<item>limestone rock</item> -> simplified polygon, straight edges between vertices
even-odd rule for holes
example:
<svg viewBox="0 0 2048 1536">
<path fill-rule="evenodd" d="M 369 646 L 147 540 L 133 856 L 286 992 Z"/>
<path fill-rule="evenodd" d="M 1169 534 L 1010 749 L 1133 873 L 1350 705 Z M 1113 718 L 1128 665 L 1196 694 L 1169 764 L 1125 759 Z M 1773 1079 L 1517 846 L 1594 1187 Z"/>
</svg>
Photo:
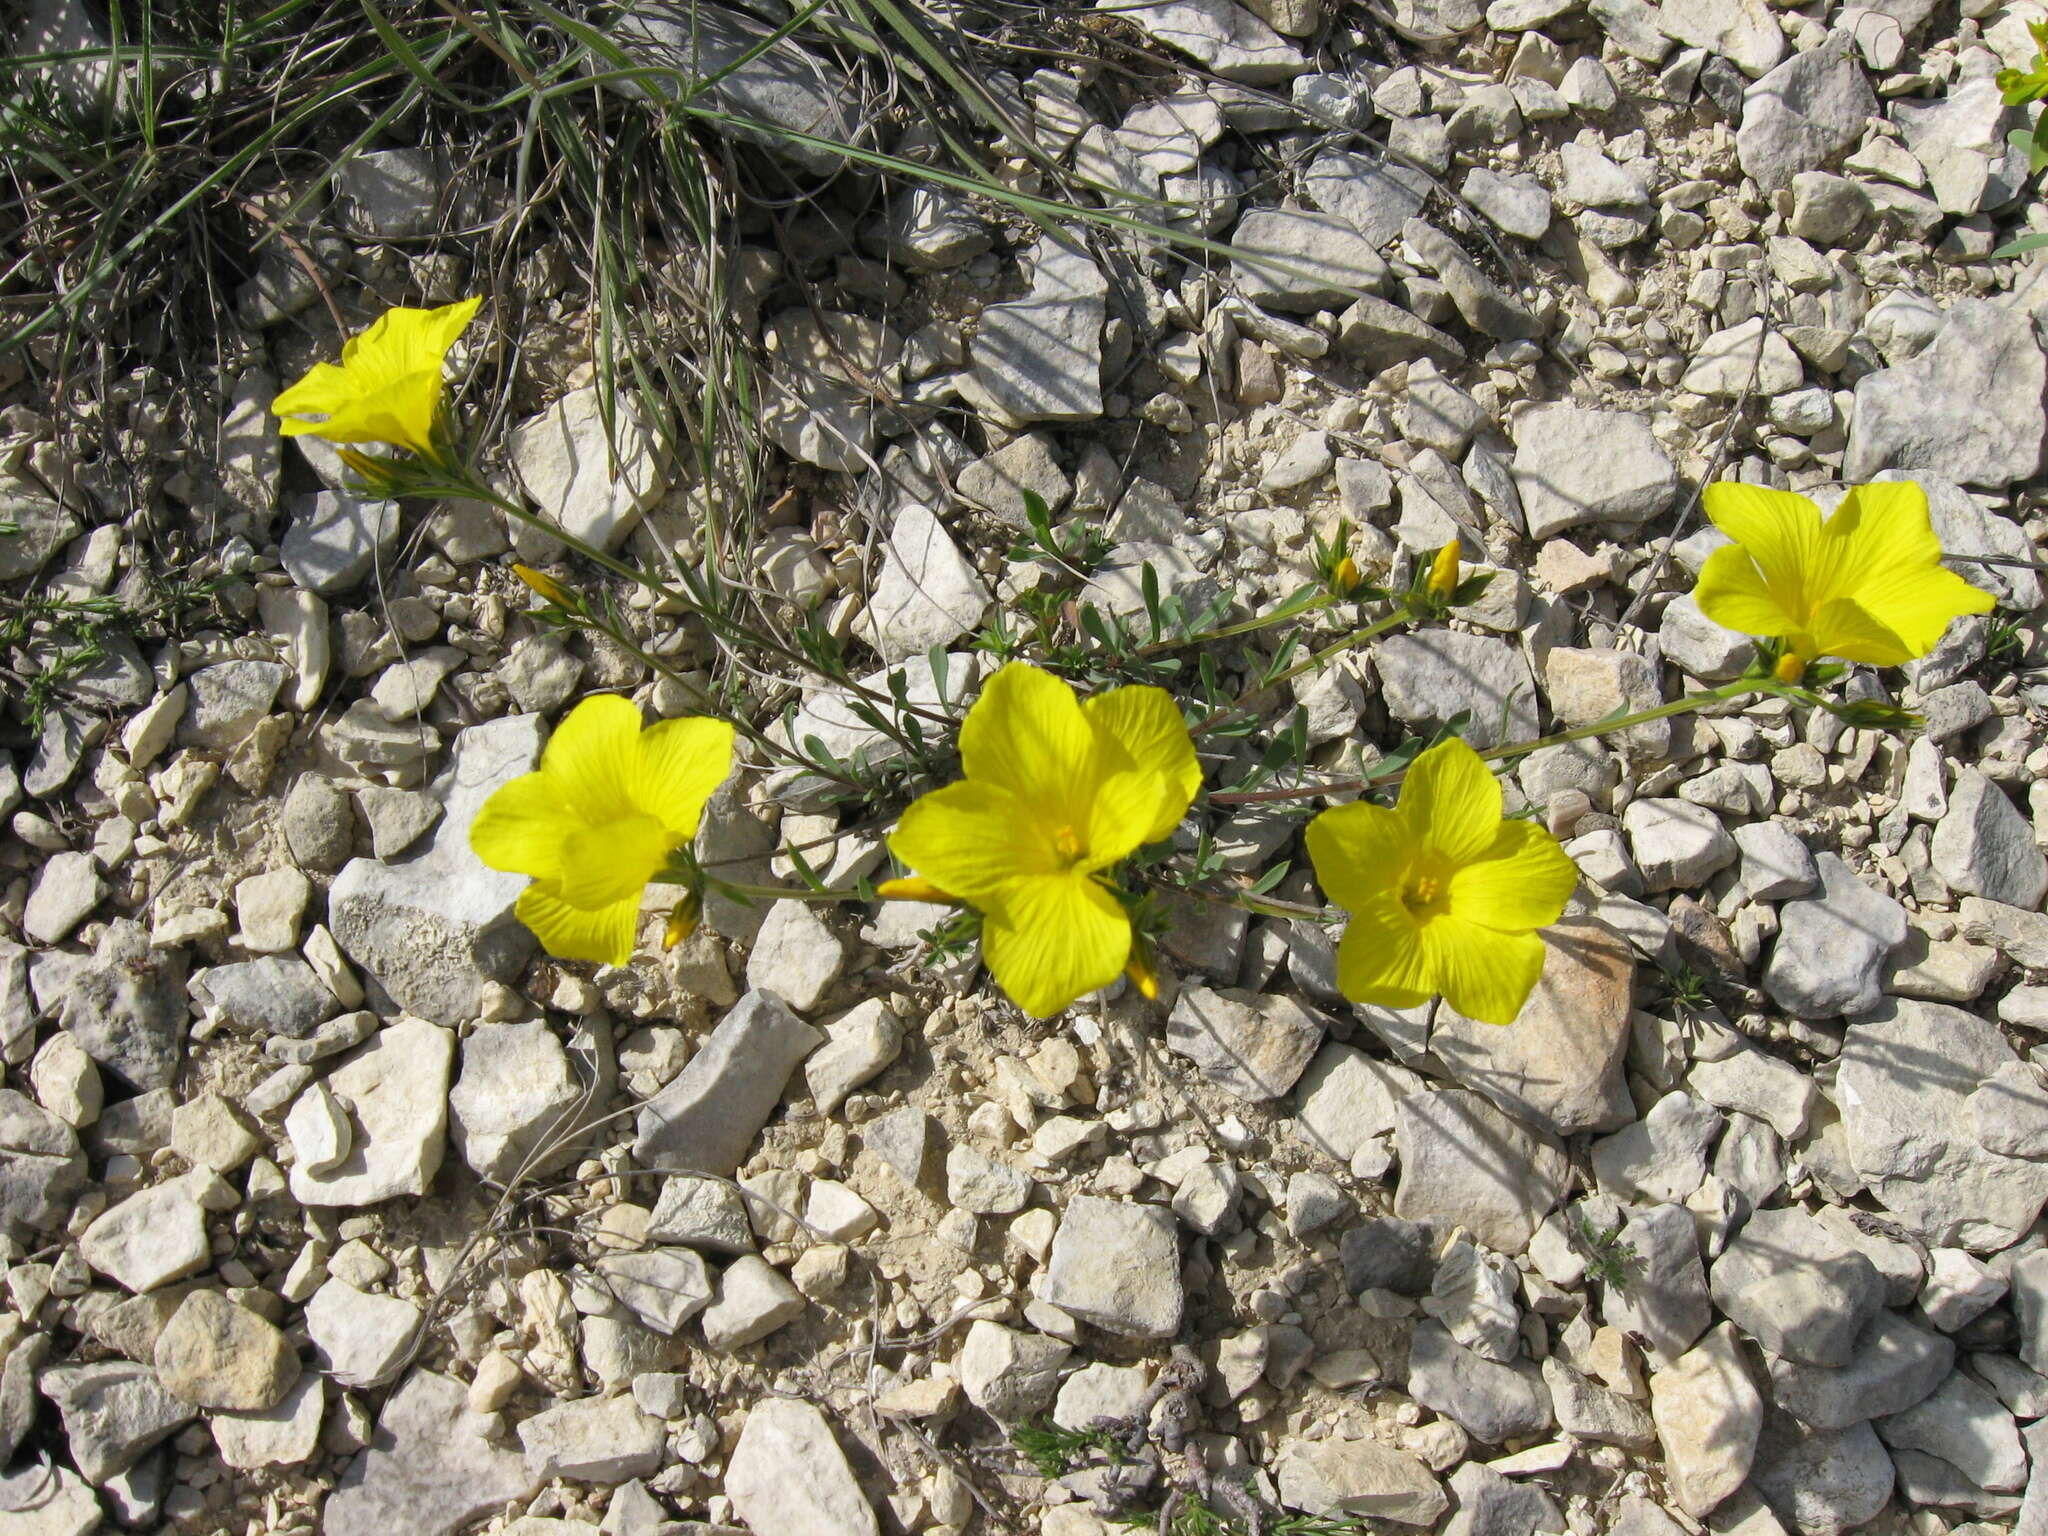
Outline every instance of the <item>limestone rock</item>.
<svg viewBox="0 0 2048 1536">
<path fill-rule="evenodd" d="M 634 1155 L 644 1164 L 687 1167 L 727 1176 L 736 1169 L 778 1103 L 793 1070 L 823 1039 L 772 993 L 753 990 L 728 1011 L 679 1076 L 640 1109 Z"/>
<path fill-rule="evenodd" d="M 453 1032 L 420 1019 L 402 1018 L 375 1035 L 326 1079 L 327 1088 L 353 1108 L 349 1155 L 323 1171 L 295 1165 L 290 1180 L 293 1197 L 307 1205 L 343 1206 L 372 1204 L 399 1195 L 424 1195 L 438 1171 L 445 1149 L 449 1081 L 454 1051 Z"/>
</svg>

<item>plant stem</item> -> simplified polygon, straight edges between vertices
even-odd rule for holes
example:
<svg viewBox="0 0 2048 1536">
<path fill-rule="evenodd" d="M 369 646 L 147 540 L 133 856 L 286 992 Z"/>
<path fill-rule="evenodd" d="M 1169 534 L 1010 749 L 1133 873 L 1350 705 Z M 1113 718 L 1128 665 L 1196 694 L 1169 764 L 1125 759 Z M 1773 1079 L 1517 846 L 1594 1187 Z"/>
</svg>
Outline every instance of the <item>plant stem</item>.
<svg viewBox="0 0 2048 1536">
<path fill-rule="evenodd" d="M 1414 618 L 1414 610 L 1405 603 L 1393 612 L 1347 635 L 1301 662 L 1243 692 L 1230 705 L 1190 728 L 1190 735 L 1198 736 L 1249 712 L 1251 701 L 1299 675 L 1320 666 L 1354 647 L 1365 643 Z"/>
</svg>

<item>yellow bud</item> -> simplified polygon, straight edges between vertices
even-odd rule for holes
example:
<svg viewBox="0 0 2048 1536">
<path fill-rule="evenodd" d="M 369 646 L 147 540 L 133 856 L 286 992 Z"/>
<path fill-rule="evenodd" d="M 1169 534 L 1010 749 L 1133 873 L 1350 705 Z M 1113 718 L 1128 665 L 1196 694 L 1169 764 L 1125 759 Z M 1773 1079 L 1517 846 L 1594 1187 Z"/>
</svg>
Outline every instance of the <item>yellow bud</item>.
<svg viewBox="0 0 2048 1536">
<path fill-rule="evenodd" d="M 567 609 L 574 609 L 580 606 L 578 599 L 563 583 L 545 573 L 523 564 L 515 563 L 512 568 L 514 573 L 522 583 L 549 603 Z"/>
<path fill-rule="evenodd" d="M 1135 940 L 1127 963 L 1125 974 L 1134 988 L 1148 1001 L 1156 1001 L 1159 989 L 1157 973 L 1153 964 L 1149 946 L 1142 940 Z"/>
<path fill-rule="evenodd" d="M 688 938 L 698 926 L 701 916 L 702 903 L 699 894 L 692 891 L 674 905 L 667 919 L 662 940 L 663 951 L 670 950 Z"/>
<path fill-rule="evenodd" d="M 1428 593 L 1437 600 L 1449 602 L 1459 584 L 1460 570 L 1460 543 L 1454 539 L 1444 545 L 1434 558 L 1426 585 Z"/>
<path fill-rule="evenodd" d="M 1787 651 L 1778 658 L 1773 670 L 1774 675 L 1778 681 L 1790 684 L 1799 682 L 1803 677 L 1807 668 L 1807 660 L 1793 651 Z"/>
<path fill-rule="evenodd" d="M 909 876 L 882 881 L 876 888 L 877 895 L 884 900 L 905 900 L 931 903 L 956 904 L 959 899 L 922 877 Z"/>
<path fill-rule="evenodd" d="M 1362 578 L 1360 570 L 1353 558 L 1346 554 L 1337 564 L 1332 573 L 1332 582 L 1340 593 L 1348 593 L 1359 584 Z"/>
</svg>

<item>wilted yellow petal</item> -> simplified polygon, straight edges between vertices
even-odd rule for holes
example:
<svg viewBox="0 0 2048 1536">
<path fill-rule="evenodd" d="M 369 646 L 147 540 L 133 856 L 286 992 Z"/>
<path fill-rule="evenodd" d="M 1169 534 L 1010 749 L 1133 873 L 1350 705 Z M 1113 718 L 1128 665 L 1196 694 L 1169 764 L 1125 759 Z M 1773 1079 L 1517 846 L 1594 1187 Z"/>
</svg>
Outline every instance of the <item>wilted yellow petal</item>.
<svg viewBox="0 0 2048 1536">
<path fill-rule="evenodd" d="M 1020 1008 L 1037 1018 L 1051 1017 L 1084 995 L 1111 984 L 1123 971 L 1131 948 L 1131 927 L 1121 904 L 1093 879 L 1076 873 L 1015 881 L 1007 890 L 1001 907 L 984 913 L 982 944 L 984 962 L 995 980 Z"/>
</svg>

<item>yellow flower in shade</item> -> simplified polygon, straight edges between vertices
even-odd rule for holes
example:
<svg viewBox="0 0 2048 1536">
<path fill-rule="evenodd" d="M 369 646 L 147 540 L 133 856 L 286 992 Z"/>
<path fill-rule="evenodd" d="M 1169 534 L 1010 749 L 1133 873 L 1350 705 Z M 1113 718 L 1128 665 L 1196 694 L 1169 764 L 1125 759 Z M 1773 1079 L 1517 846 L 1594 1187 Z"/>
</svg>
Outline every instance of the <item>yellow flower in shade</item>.
<svg viewBox="0 0 2048 1536">
<path fill-rule="evenodd" d="M 539 770 L 506 783 L 488 799 L 471 827 L 471 847 L 491 867 L 534 877 L 517 902 L 517 914 L 552 956 L 622 965 L 632 953 L 644 887 L 696 833 L 704 802 L 731 771 L 734 727 L 705 716 L 664 721 L 643 729 L 639 709 L 626 698 L 605 694 L 581 702 L 549 738 Z"/>
<path fill-rule="evenodd" d="M 1409 768 L 1395 809 L 1356 802 L 1324 811 L 1309 824 L 1305 841 L 1319 881 L 1329 897 L 1352 917 L 1337 948 L 1339 990 L 1352 1001 L 1397 1008 L 1416 1006 L 1435 993 L 1469 1018 L 1506 1026 L 1517 1016 L 1542 970 L 1544 950 L 1536 931 L 1557 920 L 1578 880 L 1576 867 L 1548 831 L 1532 822 L 1503 820 L 1501 786 L 1477 752 L 1456 738 L 1423 751 Z"/>
<path fill-rule="evenodd" d="M 1781 680 L 1796 681 L 1810 663 L 1826 656 L 1878 666 L 1897 665 L 1932 650 L 1955 617 L 1990 611 L 1994 598 L 1941 566 L 1942 549 L 1930 522 L 1926 494 L 1912 482 L 1872 483 L 1852 488 L 1825 523 L 1815 502 L 1801 495 L 1733 482 L 1718 482 L 1703 492 L 1710 519 L 1735 541 L 1708 556 L 1693 596 L 1711 620 L 1735 631 L 1782 640 Z"/>
<path fill-rule="evenodd" d="M 271 401 L 285 435 L 314 435 L 338 444 L 384 443 L 433 457 L 435 429 L 440 412 L 446 355 L 482 303 L 480 296 L 436 309 L 393 308 L 343 345 L 340 366 L 321 362 Z"/>
<path fill-rule="evenodd" d="M 1081 702 L 1067 683 L 1035 667 L 1013 662 L 993 675 L 963 722 L 959 739 L 964 779 L 920 797 L 904 814 L 889 843 L 893 855 L 936 890 L 981 911 L 983 959 L 998 984 L 1025 1012 L 1044 1018 L 1119 977 L 1132 953 L 1132 924 L 1102 873 L 1144 845 L 1164 839 L 1181 820 L 1200 784 L 1200 769 L 1181 713 L 1164 689 L 1118 687 Z"/>
</svg>

